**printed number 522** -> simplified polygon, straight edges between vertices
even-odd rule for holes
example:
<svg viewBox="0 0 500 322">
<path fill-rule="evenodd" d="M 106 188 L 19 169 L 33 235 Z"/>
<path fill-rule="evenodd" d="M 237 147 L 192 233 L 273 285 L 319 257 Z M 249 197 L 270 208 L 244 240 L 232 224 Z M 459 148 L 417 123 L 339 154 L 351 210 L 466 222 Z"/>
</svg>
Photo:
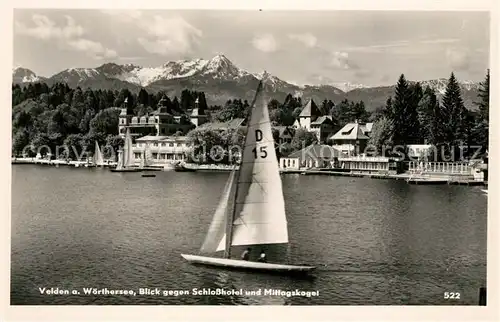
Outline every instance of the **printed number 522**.
<svg viewBox="0 0 500 322">
<path fill-rule="evenodd" d="M 460 299 L 460 293 L 458 292 L 444 292 L 444 299 L 456 299 L 454 300 Z"/>
</svg>

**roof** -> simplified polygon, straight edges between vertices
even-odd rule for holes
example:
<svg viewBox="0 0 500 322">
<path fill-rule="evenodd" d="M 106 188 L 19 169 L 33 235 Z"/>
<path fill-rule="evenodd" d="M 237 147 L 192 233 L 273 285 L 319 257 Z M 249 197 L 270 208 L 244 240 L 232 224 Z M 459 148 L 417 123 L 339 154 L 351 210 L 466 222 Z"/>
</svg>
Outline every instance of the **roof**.
<svg viewBox="0 0 500 322">
<path fill-rule="evenodd" d="M 158 142 L 162 141 L 166 142 L 171 141 L 185 141 L 187 140 L 187 136 L 158 136 L 148 135 L 136 139 L 136 142 L 156 141 Z"/>
<path fill-rule="evenodd" d="M 171 115 L 171 113 L 169 113 L 167 107 L 162 107 L 164 106 L 160 107 L 156 110 L 151 113 L 153 115 Z"/>
<path fill-rule="evenodd" d="M 315 121 L 311 122 L 311 125 L 320 125 L 326 122 L 328 123 L 332 123 L 333 125 L 333 120 L 331 116 L 319 116 Z"/>
<path fill-rule="evenodd" d="M 361 123 L 361 127 L 363 128 L 365 129 L 363 129 L 365 133 L 367 132 L 371 132 L 372 130 L 373 124 L 375 123 L 371 122 L 369 123 L 364 123 L 366 124 Z"/>
<path fill-rule="evenodd" d="M 245 121 L 245 119 L 243 118 L 235 118 L 231 120 L 226 122 L 214 122 L 206 123 L 200 126 L 199 128 L 206 128 L 222 130 L 231 129 L 235 129 L 241 127 Z"/>
<path fill-rule="evenodd" d="M 306 117 L 317 116 L 321 115 L 321 113 L 317 106 L 312 99 L 308 101 L 308 102 L 304 107 L 300 114 L 299 113 L 299 117 Z"/>
<path fill-rule="evenodd" d="M 368 136 L 364 134 L 364 127 L 362 124 L 358 123 L 348 123 L 340 130 L 339 131 L 328 138 L 330 140 L 368 140 L 369 138 Z"/>
<path fill-rule="evenodd" d="M 279 132 L 279 136 L 283 136 L 287 130 L 292 136 L 291 129 L 289 127 L 285 126 L 273 126 L 274 127 L 271 127 Z"/>
<path fill-rule="evenodd" d="M 309 159 L 311 158 L 316 160 L 323 159 L 329 159 L 333 160 L 336 156 L 337 158 L 345 156 L 341 151 L 331 146 L 327 145 L 317 144 L 313 144 L 299 151 L 293 153 L 285 158 L 297 158 L 301 161 L 305 159 Z"/>
</svg>

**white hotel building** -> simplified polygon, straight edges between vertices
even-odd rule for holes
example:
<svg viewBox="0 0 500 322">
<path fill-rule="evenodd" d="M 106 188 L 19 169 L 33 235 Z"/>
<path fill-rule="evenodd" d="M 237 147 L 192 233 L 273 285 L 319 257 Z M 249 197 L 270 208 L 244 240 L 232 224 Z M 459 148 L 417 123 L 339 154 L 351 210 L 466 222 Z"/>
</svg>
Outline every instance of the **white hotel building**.
<svg viewBox="0 0 500 322">
<path fill-rule="evenodd" d="M 145 136 L 136 139 L 133 147 L 133 151 L 137 165 L 141 160 L 146 151 L 146 147 L 149 146 L 150 159 L 148 160 L 153 167 L 155 165 L 160 166 L 185 160 L 187 154 L 192 150 L 186 136 Z"/>
</svg>

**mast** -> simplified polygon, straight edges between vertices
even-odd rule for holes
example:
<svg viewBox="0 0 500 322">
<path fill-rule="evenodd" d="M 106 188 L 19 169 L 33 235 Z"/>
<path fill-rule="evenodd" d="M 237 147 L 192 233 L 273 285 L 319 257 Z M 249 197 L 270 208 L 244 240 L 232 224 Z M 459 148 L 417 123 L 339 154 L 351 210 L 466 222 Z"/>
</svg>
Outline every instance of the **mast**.
<svg viewBox="0 0 500 322">
<path fill-rule="evenodd" d="M 236 215 L 236 201 L 238 197 L 238 183 L 241 177 L 241 172 L 242 171 L 238 170 L 238 174 L 236 182 L 235 194 L 233 200 L 232 210 L 228 216 L 227 220 L 226 233 L 226 238 L 225 242 L 226 242 L 224 254 L 225 258 L 229 259 L 231 255 L 231 247 L 233 235 L 233 225 L 234 219 Z M 251 105 L 250 112 L 247 119 L 247 123 L 251 121 L 252 113 L 259 94 L 263 87 L 262 80 L 260 80 L 254 99 Z M 244 147 L 241 154 L 240 159 L 240 169 L 244 159 Z M 248 136 L 248 130 L 245 136 L 245 145 L 246 143 L 246 136 Z M 251 125 L 248 123 L 247 128 Z"/>
</svg>

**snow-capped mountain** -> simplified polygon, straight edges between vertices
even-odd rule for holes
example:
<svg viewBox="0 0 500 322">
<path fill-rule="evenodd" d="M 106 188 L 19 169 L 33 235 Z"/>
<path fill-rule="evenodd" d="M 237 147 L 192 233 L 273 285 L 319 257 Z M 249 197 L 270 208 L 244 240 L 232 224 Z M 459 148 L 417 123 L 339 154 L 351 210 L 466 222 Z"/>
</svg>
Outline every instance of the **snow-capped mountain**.
<svg viewBox="0 0 500 322">
<path fill-rule="evenodd" d="M 448 83 L 448 79 L 444 78 L 439 78 L 439 79 L 420 81 L 421 86 L 424 88 L 428 86 L 434 90 L 438 95 L 444 95 Z M 479 82 L 475 82 L 466 80 L 464 81 L 458 80 L 458 82 L 462 90 L 470 91 L 473 90 L 477 90 L 480 86 Z"/>
<path fill-rule="evenodd" d="M 210 59 L 201 59 L 169 61 L 158 67 L 144 67 L 132 64 L 125 64 L 107 63 L 95 68 L 70 68 L 60 72 L 47 79 L 39 77 L 32 71 L 22 68 L 13 69 L 13 83 L 27 83 L 41 81 L 51 84 L 57 82 L 65 82 L 71 87 L 119 90 L 125 88 L 137 92 L 142 86 L 151 92 L 163 91 L 172 96 L 180 96 L 182 90 L 188 88 L 193 90 L 204 91 L 209 104 L 223 104 L 229 99 L 238 98 L 252 100 L 259 80 L 264 79 L 264 91 L 272 98 L 282 100 L 289 94 L 300 96 L 305 100 L 312 98 L 318 102 L 328 99 L 338 102 L 346 98 L 353 101 L 363 100 L 368 110 L 383 106 L 388 97 L 394 95 L 394 86 L 369 87 L 364 85 L 347 82 L 334 82 L 326 76 L 317 76 L 315 82 L 323 85 L 299 85 L 290 83 L 268 73 L 252 73 L 238 67 L 224 55 L 217 55 Z M 464 101 L 468 104 L 477 99 L 478 82 L 460 81 Z M 422 86 L 430 86 L 439 94 L 443 94 L 447 84 L 447 78 L 433 80 L 421 81 Z"/>
<path fill-rule="evenodd" d="M 92 79 L 98 79 L 106 77 L 100 73 L 97 69 L 93 68 L 70 68 L 63 71 L 52 76 L 51 79 L 60 82 L 64 82 L 69 84 L 74 83 L 78 83 L 86 81 Z"/>
<path fill-rule="evenodd" d="M 97 71 L 110 78 L 114 78 L 134 84 L 145 87 L 157 81 L 176 79 L 194 76 L 208 76 L 217 79 L 222 79 L 227 80 L 241 78 L 251 74 L 239 68 L 223 55 L 218 55 L 209 60 L 199 59 L 170 61 L 161 66 L 155 67 L 143 67 L 130 64 L 124 65 L 119 65 L 112 63 L 108 63 L 96 68 Z"/>
<path fill-rule="evenodd" d="M 43 77 L 41 77 L 37 76 L 34 72 L 29 69 L 20 67 L 14 67 L 12 71 L 13 83 L 27 83 L 38 82 L 43 80 Z"/>
<path fill-rule="evenodd" d="M 329 85 L 333 86 L 345 92 L 348 92 L 355 89 L 365 88 L 369 87 L 362 84 L 347 82 L 334 82 L 329 84 Z"/>
</svg>

